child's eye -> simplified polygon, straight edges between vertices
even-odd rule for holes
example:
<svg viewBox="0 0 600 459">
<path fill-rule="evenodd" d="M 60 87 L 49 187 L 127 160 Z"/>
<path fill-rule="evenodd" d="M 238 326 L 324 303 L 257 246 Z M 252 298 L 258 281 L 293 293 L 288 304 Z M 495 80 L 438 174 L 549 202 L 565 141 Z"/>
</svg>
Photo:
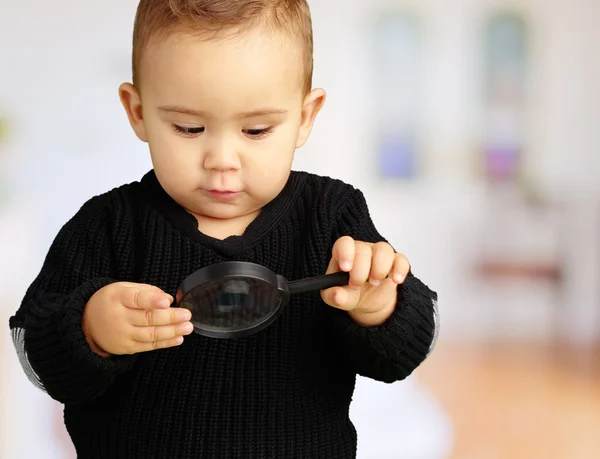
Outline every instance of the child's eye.
<svg viewBox="0 0 600 459">
<path fill-rule="evenodd" d="M 273 132 L 274 128 L 272 127 L 267 127 L 269 128 L 257 129 L 247 129 L 243 131 L 248 137 L 255 139 L 259 139 L 264 137 Z"/>
<path fill-rule="evenodd" d="M 202 133 L 204 131 L 204 127 L 185 127 L 174 124 L 173 125 L 173 129 L 177 132 L 184 135 L 192 137 Z"/>
</svg>

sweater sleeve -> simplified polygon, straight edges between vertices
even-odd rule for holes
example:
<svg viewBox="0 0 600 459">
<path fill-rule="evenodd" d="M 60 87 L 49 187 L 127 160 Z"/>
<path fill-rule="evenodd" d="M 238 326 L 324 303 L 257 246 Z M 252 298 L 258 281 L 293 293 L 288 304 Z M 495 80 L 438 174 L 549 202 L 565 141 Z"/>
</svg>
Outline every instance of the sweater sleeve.
<svg viewBox="0 0 600 459">
<path fill-rule="evenodd" d="M 78 212 L 60 231 L 53 242 L 40 272 L 27 291 L 20 307 L 9 323 L 13 340 L 21 364 L 30 381 L 61 403 L 83 403 L 103 393 L 118 374 L 129 369 L 135 360 L 134 356 L 103 358 L 94 353 L 88 345 L 82 327 L 83 310 L 90 297 L 98 290 L 114 281 L 115 263 L 108 224 L 108 208 L 105 197 L 95 197 L 82 206 Z"/>
<path fill-rule="evenodd" d="M 437 339 L 438 327 L 437 294 L 417 278 L 411 270 L 404 282 L 397 287 L 397 301 L 395 310 L 387 320 L 379 326 L 365 327 L 355 323 L 347 312 L 332 308 L 333 328 L 345 357 L 357 374 L 387 383 L 391 383 L 408 377 L 425 359 L 433 349 Z M 379 233 L 372 222 L 365 198 L 360 191 L 352 189 L 341 206 L 335 224 L 334 241 L 345 235 L 359 241 L 370 242 L 387 242 Z"/>
</svg>

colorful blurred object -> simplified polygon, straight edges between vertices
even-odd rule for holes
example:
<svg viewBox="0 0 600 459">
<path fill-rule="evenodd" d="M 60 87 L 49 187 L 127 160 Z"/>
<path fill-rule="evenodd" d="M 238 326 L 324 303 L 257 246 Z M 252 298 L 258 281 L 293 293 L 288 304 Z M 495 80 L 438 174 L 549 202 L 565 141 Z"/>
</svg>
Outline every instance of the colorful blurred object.
<svg viewBox="0 0 600 459">
<path fill-rule="evenodd" d="M 485 49 L 485 88 L 484 111 L 485 115 L 484 138 L 485 170 L 488 179 L 492 181 L 514 181 L 518 177 L 520 164 L 524 151 L 524 144 L 527 126 L 524 117 L 526 106 L 526 81 L 528 60 L 527 39 L 527 26 L 523 17 L 515 13 L 502 12 L 492 16 L 487 25 L 484 45 Z"/>
<path fill-rule="evenodd" d="M 376 121 L 375 126 L 376 144 L 379 160 L 379 173 L 382 178 L 403 179 L 411 179 L 417 174 L 418 164 L 418 146 L 419 110 L 422 105 L 421 96 L 422 70 L 421 27 L 415 16 L 409 12 L 384 11 L 371 29 L 371 49 L 373 61 L 373 85 L 375 105 L 373 112 Z"/>
</svg>

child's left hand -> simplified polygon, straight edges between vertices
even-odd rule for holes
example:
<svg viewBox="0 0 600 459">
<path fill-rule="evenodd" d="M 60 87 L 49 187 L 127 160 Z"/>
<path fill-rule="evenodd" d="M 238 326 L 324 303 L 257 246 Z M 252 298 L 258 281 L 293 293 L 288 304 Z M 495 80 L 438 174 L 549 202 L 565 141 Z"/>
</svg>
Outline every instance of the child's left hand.
<svg viewBox="0 0 600 459">
<path fill-rule="evenodd" d="M 390 244 L 383 242 L 374 244 L 355 240 L 348 236 L 344 236 L 337 240 L 333 246 L 332 257 L 327 270 L 327 274 L 342 271 L 350 272 L 350 279 L 349 286 L 331 288 L 321 292 L 322 299 L 327 305 L 348 311 L 354 321 L 363 326 L 373 326 L 382 324 L 391 315 L 395 308 L 397 300 L 396 286 L 404 281 L 410 269 L 410 264 L 404 255 L 396 253 Z"/>
</svg>

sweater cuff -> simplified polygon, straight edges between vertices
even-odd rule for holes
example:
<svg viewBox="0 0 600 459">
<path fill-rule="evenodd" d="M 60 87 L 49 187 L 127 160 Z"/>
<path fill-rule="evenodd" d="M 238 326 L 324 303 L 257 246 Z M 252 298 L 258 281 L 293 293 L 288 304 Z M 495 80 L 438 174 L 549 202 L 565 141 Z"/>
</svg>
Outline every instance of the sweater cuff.
<svg viewBox="0 0 600 459">
<path fill-rule="evenodd" d="M 404 283 L 398 285 L 397 290 L 398 297 L 396 307 L 389 318 L 381 325 L 367 327 L 357 324 L 346 311 L 335 310 L 334 327 L 348 352 L 355 356 L 351 360 L 357 361 L 359 374 L 387 381 L 402 379 L 409 375 L 429 354 L 434 346 L 437 333 L 437 295 L 410 273 Z"/>
<path fill-rule="evenodd" d="M 50 314 L 45 317 L 41 309 L 45 305 L 41 305 L 37 315 L 33 304 L 31 312 L 36 319 L 31 321 L 22 329 L 13 329 L 13 337 L 18 350 L 20 341 L 23 356 L 27 361 L 27 365 L 32 373 L 30 379 L 50 395 L 60 401 L 75 403 L 91 399 L 101 394 L 112 382 L 116 375 L 131 368 L 135 360 L 135 356 L 118 356 L 103 358 L 91 350 L 82 327 L 83 311 L 91 296 L 101 288 L 116 281 L 106 278 L 98 278 L 86 282 L 69 295 L 56 302 L 56 306 Z"/>
</svg>

